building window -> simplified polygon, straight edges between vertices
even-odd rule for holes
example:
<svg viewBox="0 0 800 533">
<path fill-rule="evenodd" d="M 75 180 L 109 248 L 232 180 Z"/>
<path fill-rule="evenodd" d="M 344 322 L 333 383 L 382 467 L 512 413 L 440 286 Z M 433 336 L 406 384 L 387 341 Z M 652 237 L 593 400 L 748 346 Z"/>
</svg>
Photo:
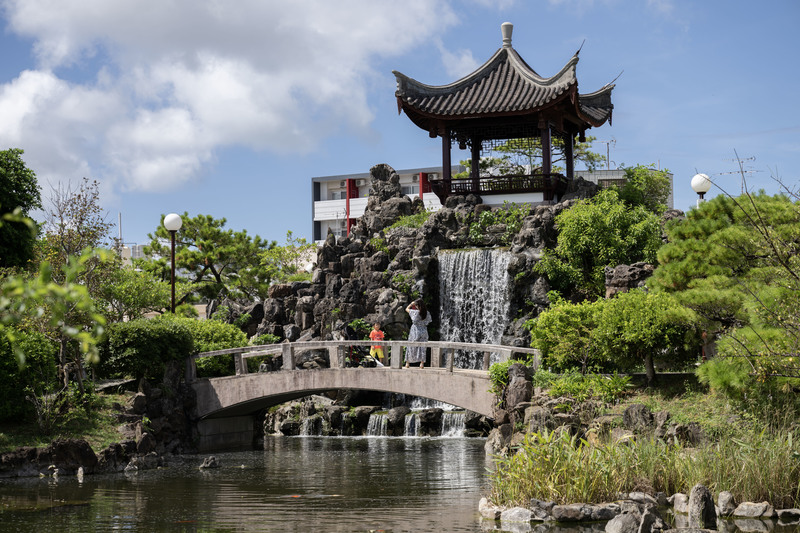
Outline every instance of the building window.
<svg viewBox="0 0 800 533">
<path fill-rule="evenodd" d="M 401 186 L 401 193 L 404 195 L 419 194 L 419 186 L 417 185 L 403 185 L 405 186 Z"/>
<path fill-rule="evenodd" d="M 346 199 L 346 191 L 331 191 L 330 194 L 330 200 L 337 200 Z"/>
</svg>

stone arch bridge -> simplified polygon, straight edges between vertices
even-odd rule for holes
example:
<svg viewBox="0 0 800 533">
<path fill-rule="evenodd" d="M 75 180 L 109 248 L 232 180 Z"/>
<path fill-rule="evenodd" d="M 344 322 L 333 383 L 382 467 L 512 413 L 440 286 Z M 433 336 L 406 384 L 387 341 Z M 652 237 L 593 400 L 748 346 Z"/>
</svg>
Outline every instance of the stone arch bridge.
<svg viewBox="0 0 800 533">
<path fill-rule="evenodd" d="M 265 408 L 298 398 L 337 389 L 354 389 L 393 392 L 434 399 L 491 417 L 496 398 L 489 390 L 491 386 L 488 370 L 490 359 L 507 360 L 515 353 L 531 354 L 536 350 L 497 345 L 439 342 L 416 343 L 405 341 L 376 342 L 370 341 L 316 341 L 238 348 L 197 354 L 186 361 L 186 380 L 196 394 L 195 427 L 200 451 L 250 446 L 254 436 L 255 414 Z M 384 368 L 344 368 L 345 351 L 351 347 L 377 345 L 387 346 L 388 363 Z M 197 379 L 196 362 L 197 358 L 233 356 L 237 375 L 207 379 Z M 328 352 L 330 369 L 296 369 L 295 351 L 324 350 Z M 407 370 L 402 368 L 402 349 L 408 346 L 424 346 L 430 349 L 430 365 L 423 369 L 413 367 Z M 282 355 L 283 365 L 280 371 L 251 373 L 247 372 L 247 358 Z M 483 369 L 477 370 L 454 368 L 455 349 L 483 352 Z"/>
</svg>

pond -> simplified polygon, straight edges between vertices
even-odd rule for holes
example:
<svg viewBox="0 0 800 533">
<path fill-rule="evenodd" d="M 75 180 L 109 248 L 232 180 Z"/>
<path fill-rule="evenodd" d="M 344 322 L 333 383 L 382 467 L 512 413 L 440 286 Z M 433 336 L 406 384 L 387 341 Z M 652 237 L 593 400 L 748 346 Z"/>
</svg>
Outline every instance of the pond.
<svg viewBox="0 0 800 533">
<path fill-rule="evenodd" d="M 486 468 L 492 465 L 483 452 L 484 439 L 356 437 L 352 438 L 299 437 L 267 439 L 265 450 L 215 454 L 221 467 L 204 471 L 198 468 L 205 456 L 186 456 L 181 463 L 161 469 L 129 474 L 86 476 L 81 484 L 75 477 L 10 480 L 0 481 L 0 532 L 21 531 L 278 531 L 295 532 L 324 531 L 347 532 L 386 531 L 475 532 L 493 528 L 494 522 L 483 525 L 476 506 L 486 486 Z"/>
</svg>

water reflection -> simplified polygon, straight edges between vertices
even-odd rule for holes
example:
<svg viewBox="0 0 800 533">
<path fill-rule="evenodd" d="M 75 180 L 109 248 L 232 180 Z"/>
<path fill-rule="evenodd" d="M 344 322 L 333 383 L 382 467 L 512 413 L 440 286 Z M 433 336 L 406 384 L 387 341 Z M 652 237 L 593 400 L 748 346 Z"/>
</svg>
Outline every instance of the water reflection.
<svg viewBox="0 0 800 533">
<path fill-rule="evenodd" d="M 87 476 L 83 483 L 63 476 L 56 484 L 47 479 L 7 480 L 0 482 L 0 531 L 102 531 L 122 529 L 134 531 L 363 531 L 482 531 L 476 505 L 484 488 L 487 463 L 481 439 L 331 438 L 269 438 L 263 451 L 216 454 L 223 467 L 212 470 L 198 470 L 203 457 L 188 457 L 185 463 L 133 475 Z"/>
<path fill-rule="evenodd" d="M 0 533 L 22 531 L 71 532 L 119 530 L 200 532 L 205 531 L 370 532 L 489 532 L 588 533 L 604 531 L 604 523 L 557 527 L 553 525 L 498 522 L 481 519 L 476 507 L 481 496 L 486 493 L 486 472 L 492 465 L 483 452 L 484 440 L 459 438 L 299 437 L 267 439 L 265 450 L 216 454 L 222 468 L 211 470 L 199 470 L 203 456 L 191 456 L 173 463 L 167 468 L 130 475 L 86 476 L 81 484 L 75 477 L 11 480 L 0 480 Z M 776 527 L 775 522 L 727 522 L 725 532 L 746 531 L 796 532 L 796 527 Z"/>
</svg>

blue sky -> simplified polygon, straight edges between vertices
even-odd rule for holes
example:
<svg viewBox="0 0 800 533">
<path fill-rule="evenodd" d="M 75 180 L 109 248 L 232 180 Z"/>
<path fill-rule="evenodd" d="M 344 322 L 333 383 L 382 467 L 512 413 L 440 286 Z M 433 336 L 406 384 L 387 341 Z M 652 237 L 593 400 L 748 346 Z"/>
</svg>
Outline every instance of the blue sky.
<svg viewBox="0 0 800 533">
<path fill-rule="evenodd" d="M 124 241 L 142 244 L 167 212 L 207 214 L 228 220 L 228 227 L 282 242 L 287 230 L 310 239 L 310 177 L 365 172 L 375 164 L 386 163 L 397 169 L 441 165 L 440 139 L 431 139 L 396 110 L 394 69 L 433 86 L 449 83 L 473 71 L 501 47 L 500 24 L 514 23 L 513 46 L 541 76 L 553 76 L 583 44 L 577 71 L 580 92 L 592 92 L 615 79 L 613 123 L 588 132 L 598 138 L 595 151 L 610 152 L 612 165 L 652 164 L 670 169 L 675 175 L 675 208 L 689 210 L 697 198 L 688 185 L 695 172 L 704 172 L 731 193 L 741 190 L 734 150 L 744 160 L 750 186 L 776 192 L 775 176 L 796 188 L 800 166 L 800 113 L 795 102 L 800 80 L 796 27 L 800 20 L 800 1 L 778 0 L 758 3 L 735 0 L 409 0 L 402 3 L 378 0 L 243 0 L 233 3 L 205 0 L 0 0 L 2 29 L 0 36 L 0 148 L 21 147 L 47 198 L 51 185 L 74 183 L 84 177 L 100 182 L 102 204 L 114 223 L 121 212 Z"/>
</svg>

